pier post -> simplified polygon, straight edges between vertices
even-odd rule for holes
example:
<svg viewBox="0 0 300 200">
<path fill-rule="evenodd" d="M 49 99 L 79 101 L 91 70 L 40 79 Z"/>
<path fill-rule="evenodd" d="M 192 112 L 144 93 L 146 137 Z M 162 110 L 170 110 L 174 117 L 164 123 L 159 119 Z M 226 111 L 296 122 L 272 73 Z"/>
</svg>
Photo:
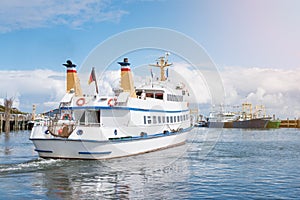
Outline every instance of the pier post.
<svg viewBox="0 0 300 200">
<path fill-rule="evenodd" d="M 3 128 L 3 117 L 1 113 L 0 115 L 0 134 L 2 132 Z"/>
<path fill-rule="evenodd" d="M 13 130 L 16 131 L 18 130 L 18 119 L 16 118 L 18 118 L 16 114 L 14 116 L 14 121 Z"/>
</svg>

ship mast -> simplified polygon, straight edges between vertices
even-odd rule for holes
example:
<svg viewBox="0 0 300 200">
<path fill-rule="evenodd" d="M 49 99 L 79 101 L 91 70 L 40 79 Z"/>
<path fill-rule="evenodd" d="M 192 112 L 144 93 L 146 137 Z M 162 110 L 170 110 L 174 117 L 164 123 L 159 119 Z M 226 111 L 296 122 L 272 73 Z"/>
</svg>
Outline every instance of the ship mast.
<svg viewBox="0 0 300 200">
<path fill-rule="evenodd" d="M 168 63 L 168 56 L 170 55 L 168 52 L 164 55 L 166 56 L 163 56 L 159 57 L 157 63 L 155 64 L 150 64 L 149 66 L 159 67 L 160 69 L 160 75 L 161 73 L 160 81 L 165 81 L 166 79 L 165 75 L 165 71 L 164 68 L 165 68 L 172 65 L 172 63 Z"/>
</svg>

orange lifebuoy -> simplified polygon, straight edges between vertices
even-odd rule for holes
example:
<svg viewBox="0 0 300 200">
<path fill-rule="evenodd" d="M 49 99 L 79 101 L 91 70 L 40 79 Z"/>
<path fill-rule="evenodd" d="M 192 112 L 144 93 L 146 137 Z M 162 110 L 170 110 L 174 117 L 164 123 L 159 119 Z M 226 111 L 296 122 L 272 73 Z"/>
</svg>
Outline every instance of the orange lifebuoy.
<svg viewBox="0 0 300 200">
<path fill-rule="evenodd" d="M 83 98 L 79 98 L 76 102 L 77 105 L 80 106 L 84 105 L 85 103 L 85 99 Z"/>
<path fill-rule="evenodd" d="M 108 105 L 111 106 L 115 106 L 117 103 L 117 98 L 112 98 L 108 100 Z M 113 102 L 112 103 L 112 101 L 113 101 Z"/>
</svg>

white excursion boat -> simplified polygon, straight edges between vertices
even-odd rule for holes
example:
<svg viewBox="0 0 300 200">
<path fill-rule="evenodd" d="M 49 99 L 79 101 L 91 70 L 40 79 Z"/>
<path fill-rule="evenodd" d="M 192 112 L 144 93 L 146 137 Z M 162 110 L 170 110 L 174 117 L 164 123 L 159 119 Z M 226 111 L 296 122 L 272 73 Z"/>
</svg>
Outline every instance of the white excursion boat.
<svg viewBox="0 0 300 200">
<path fill-rule="evenodd" d="M 180 88 L 173 87 L 166 79 L 165 74 L 165 68 L 170 65 L 167 60 L 168 53 L 166 56 L 159 58 L 159 60 L 154 66 L 159 67 L 161 71 L 161 75 L 160 80 L 135 88 L 133 82 L 130 66 L 126 57 L 123 62 L 118 62 L 121 66 L 121 88 L 115 91 L 115 96 L 87 95 L 82 95 L 80 84 L 74 64 L 70 61 L 64 64 L 67 68 L 67 92 L 60 102 L 59 113 L 56 117 L 44 123 L 38 123 L 34 125 L 29 139 L 34 143 L 36 152 L 43 158 L 97 159 L 107 159 L 135 155 L 149 152 L 184 144 L 186 140 L 188 132 L 192 129 L 190 118 L 189 103 L 185 100 L 187 94 Z M 93 69 L 89 80 L 96 83 L 94 70 Z"/>
</svg>

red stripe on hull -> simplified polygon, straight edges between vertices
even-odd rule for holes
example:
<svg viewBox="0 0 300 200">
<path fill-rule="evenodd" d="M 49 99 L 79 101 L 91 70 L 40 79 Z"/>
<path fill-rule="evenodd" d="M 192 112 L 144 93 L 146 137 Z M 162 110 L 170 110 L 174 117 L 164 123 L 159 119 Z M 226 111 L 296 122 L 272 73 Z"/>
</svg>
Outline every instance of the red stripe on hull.
<svg viewBox="0 0 300 200">
<path fill-rule="evenodd" d="M 130 68 L 121 68 L 121 71 L 130 71 Z"/>
</svg>

